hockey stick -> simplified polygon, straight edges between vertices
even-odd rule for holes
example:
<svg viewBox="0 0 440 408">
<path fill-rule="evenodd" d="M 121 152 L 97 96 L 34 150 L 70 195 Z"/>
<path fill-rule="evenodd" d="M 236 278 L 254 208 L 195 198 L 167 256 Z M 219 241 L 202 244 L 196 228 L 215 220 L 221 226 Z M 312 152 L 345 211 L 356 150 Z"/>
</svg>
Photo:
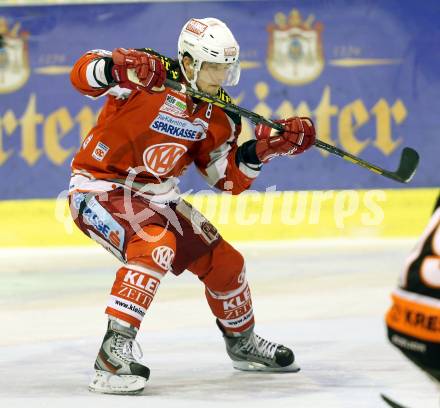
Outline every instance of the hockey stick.
<svg viewBox="0 0 440 408">
<path fill-rule="evenodd" d="M 401 183 L 406 183 L 410 181 L 414 175 L 419 162 L 419 155 L 414 149 L 407 147 L 404 148 L 401 155 L 398 169 L 395 172 L 389 171 L 366 161 L 343 150 L 317 139 L 315 143 L 316 147 L 320 148 L 371 171 Z M 282 132 L 283 128 L 280 124 L 274 122 L 246 109 L 233 104 L 224 102 L 213 96 L 203 92 L 195 90 L 180 83 L 167 79 L 164 85 L 177 91 L 216 105 L 226 110 L 247 118 L 255 124 L 262 123 Z"/>
<path fill-rule="evenodd" d="M 382 168 L 334 146 L 326 143 L 316 138 L 315 146 L 378 174 L 401 183 L 406 183 L 410 181 L 414 175 L 419 162 L 419 155 L 414 149 L 407 147 L 404 148 L 401 155 L 398 169 L 394 172 Z M 231 103 L 227 103 L 209 94 L 194 89 L 178 82 L 167 79 L 164 85 L 181 93 L 197 98 L 215 105 L 246 118 L 255 124 L 262 123 L 279 131 L 283 131 L 283 126 L 256 113 Z M 139 81 L 134 70 L 129 68 L 128 73 L 129 80 L 142 85 Z"/>
<path fill-rule="evenodd" d="M 380 394 L 381 397 L 390 407 L 395 408 L 405 408 L 405 407 L 392 400 L 383 394 Z"/>
</svg>

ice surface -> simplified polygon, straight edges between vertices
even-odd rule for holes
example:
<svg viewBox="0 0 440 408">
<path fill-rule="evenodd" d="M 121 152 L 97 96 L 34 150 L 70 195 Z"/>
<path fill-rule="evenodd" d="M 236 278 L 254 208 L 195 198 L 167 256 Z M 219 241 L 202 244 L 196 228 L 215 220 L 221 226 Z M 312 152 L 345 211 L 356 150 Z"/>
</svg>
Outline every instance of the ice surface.
<svg viewBox="0 0 440 408">
<path fill-rule="evenodd" d="M 395 285 L 403 261 L 414 242 L 410 240 L 386 241 L 325 241 L 239 245 L 247 261 L 248 277 L 252 290 L 257 323 L 256 330 L 260 335 L 292 347 L 302 370 L 296 374 L 245 373 L 233 370 L 224 349 L 223 341 L 208 308 L 200 282 L 188 272 L 177 278 L 171 275 L 163 280 L 157 296 L 144 321 L 138 339 L 144 351 L 144 359 L 151 370 L 151 377 L 144 394 L 134 397 L 91 394 L 87 389 L 93 363 L 106 326 L 106 319 L 103 312 L 118 262 L 102 249 L 0 250 L 0 407 L 128 407 L 296 407 L 300 408 L 335 407 L 386 407 L 378 395 L 384 393 L 411 408 L 433 408 L 439 406 L 439 390 L 427 377 L 388 344 L 385 334 L 383 316 L 389 304 L 389 293 Z"/>
</svg>

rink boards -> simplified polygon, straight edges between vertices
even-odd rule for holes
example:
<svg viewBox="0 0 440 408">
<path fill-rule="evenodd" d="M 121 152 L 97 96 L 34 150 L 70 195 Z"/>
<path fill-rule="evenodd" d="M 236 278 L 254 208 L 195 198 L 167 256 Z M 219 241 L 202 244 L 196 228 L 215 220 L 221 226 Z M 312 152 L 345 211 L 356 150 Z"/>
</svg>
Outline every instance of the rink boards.
<svg viewBox="0 0 440 408">
<path fill-rule="evenodd" d="M 0 7 L 0 19 L 5 44 L 0 72 L 0 220 L 4 232 L 0 238 L 0 246 L 87 245 L 92 242 L 76 230 L 65 207 L 65 190 L 69 185 L 70 161 L 99 114 L 103 101 L 93 101 L 76 92 L 70 84 L 69 73 L 76 59 L 88 49 L 120 47 L 151 47 L 169 56 L 176 56 L 176 41 L 182 26 L 189 16 L 214 16 L 227 22 L 240 44 L 242 74 L 239 87 L 227 89 L 235 103 L 267 117 L 311 116 L 320 139 L 387 169 L 395 170 L 404 145 L 419 150 L 421 162 L 414 179 L 407 185 L 401 185 L 317 149 L 290 160 L 286 158 L 270 161 L 252 186 L 254 191 L 235 197 L 210 193 L 207 184 L 192 166 L 179 185 L 183 192 L 191 192 L 189 199 L 216 225 L 225 238 L 235 241 L 348 237 L 387 237 L 418 236 L 428 220 L 440 183 L 440 172 L 434 170 L 438 159 L 438 120 L 434 106 L 438 106 L 439 62 L 433 41 L 438 25 L 438 7 L 436 1 L 427 1 L 415 12 L 411 4 L 372 1 L 349 8 L 343 0 L 331 2 L 314 1 L 296 5 L 288 2 L 263 1 L 148 3 L 23 7 Z M 239 142 L 252 137 L 253 129 L 245 120 Z M 144 24 L 149 21 L 168 21 L 171 14 L 173 22 L 160 25 Z M 308 38 L 313 46 L 309 48 L 302 38 Z"/>
<path fill-rule="evenodd" d="M 255 241 L 334 238 L 387 237 L 415 237 L 421 233 L 428 220 L 438 193 L 438 189 L 404 189 L 402 190 L 350 190 L 334 191 L 268 192 L 264 193 L 252 192 L 234 196 L 227 194 L 198 194 L 187 197 L 218 229 L 225 238 L 235 241 Z M 6 247 L 25 246 L 89 245 L 93 243 L 78 231 L 71 219 L 65 199 L 57 200 L 38 200 L 4 201 L 0 202 L 0 223 L 8 233 L 0 236 L 0 246 Z"/>
<path fill-rule="evenodd" d="M 436 110 L 439 92 L 439 58 L 434 41 L 439 21 L 437 1 L 426 1 L 415 11 L 411 3 L 374 1 L 360 2 L 349 8 L 344 0 L 305 2 L 299 3 L 267 1 L 137 3 L 27 7 L 0 7 L 0 22 L 4 44 L 0 65 L 0 174 L 7 175 L 0 178 L 0 200 L 54 198 L 68 187 L 72 157 L 95 122 L 103 101 L 86 98 L 72 87 L 68 74 L 76 60 L 85 52 L 92 49 L 113 49 L 117 47 L 150 47 L 170 57 L 176 57 L 177 38 L 184 23 L 191 16 L 214 16 L 227 22 L 240 44 L 241 75 L 239 86 L 226 88 L 236 104 L 269 118 L 284 118 L 296 115 L 312 117 L 319 139 L 387 169 L 396 170 L 403 146 L 413 147 L 420 153 L 421 161 L 418 171 L 408 187 L 435 187 L 440 185 L 440 173 L 433 169 L 438 160 L 438 121 Z M 305 154 L 290 160 L 286 158 L 271 161 L 251 187 L 259 192 L 276 187 L 277 191 L 365 189 L 394 189 L 402 186 L 318 149 L 312 149 Z M 192 166 L 179 185 L 182 191 L 208 189 L 205 181 Z M 244 120 L 240 142 L 253 136 L 253 127 Z M 165 22 L 159 26 L 149 21 Z"/>
</svg>

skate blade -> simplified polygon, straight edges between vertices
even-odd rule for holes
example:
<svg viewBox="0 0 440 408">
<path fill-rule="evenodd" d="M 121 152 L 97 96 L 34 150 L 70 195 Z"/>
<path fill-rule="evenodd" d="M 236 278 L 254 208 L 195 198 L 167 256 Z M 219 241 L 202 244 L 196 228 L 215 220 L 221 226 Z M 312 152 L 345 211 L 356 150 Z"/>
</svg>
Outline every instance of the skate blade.
<svg viewBox="0 0 440 408">
<path fill-rule="evenodd" d="M 233 361 L 233 367 L 238 370 L 245 371 L 271 372 L 272 373 L 294 373 L 300 371 L 300 367 L 293 363 L 291 365 L 284 367 L 269 367 L 263 364 L 254 362 L 244 361 Z"/>
<path fill-rule="evenodd" d="M 139 394 L 144 390 L 147 381 L 144 377 L 133 375 L 116 375 L 100 370 L 96 370 L 95 374 L 88 387 L 89 391 L 103 394 L 126 395 L 135 395 Z"/>
</svg>

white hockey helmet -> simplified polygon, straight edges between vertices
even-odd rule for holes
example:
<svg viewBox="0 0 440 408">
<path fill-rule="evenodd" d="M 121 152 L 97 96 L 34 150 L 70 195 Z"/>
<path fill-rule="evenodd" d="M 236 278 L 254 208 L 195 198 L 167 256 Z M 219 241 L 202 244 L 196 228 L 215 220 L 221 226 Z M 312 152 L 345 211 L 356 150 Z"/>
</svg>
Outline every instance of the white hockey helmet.
<svg viewBox="0 0 440 408">
<path fill-rule="evenodd" d="M 216 64 L 227 64 L 223 72 L 223 80 L 220 86 L 232 86 L 238 83 L 240 75 L 239 50 L 239 46 L 232 33 L 225 23 L 215 18 L 209 18 L 199 19 L 191 18 L 183 27 L 178 40 L 178 59 L 182 72 L 186 79 L 194 89 L 197 89 L 196 82 L 203 63 L 204 62 Z M 192 80 L 188 78 L 183 65 L 183 57 L 189 54 L 193 60 L 194 76 Z"/>
</svg>

